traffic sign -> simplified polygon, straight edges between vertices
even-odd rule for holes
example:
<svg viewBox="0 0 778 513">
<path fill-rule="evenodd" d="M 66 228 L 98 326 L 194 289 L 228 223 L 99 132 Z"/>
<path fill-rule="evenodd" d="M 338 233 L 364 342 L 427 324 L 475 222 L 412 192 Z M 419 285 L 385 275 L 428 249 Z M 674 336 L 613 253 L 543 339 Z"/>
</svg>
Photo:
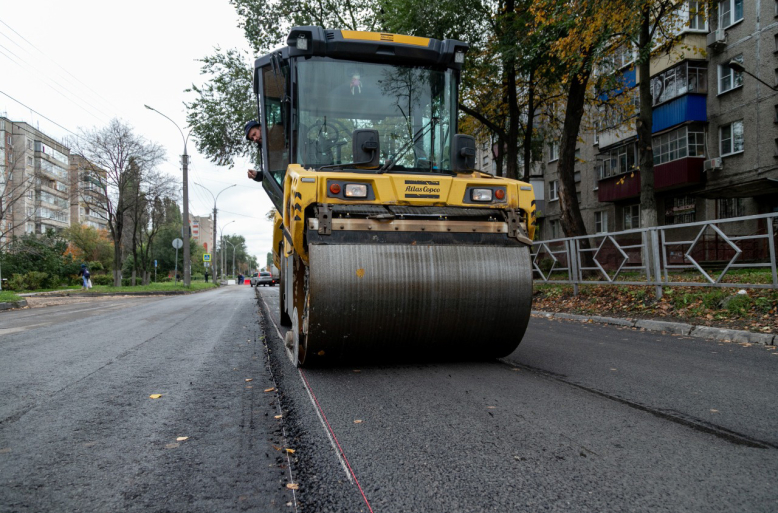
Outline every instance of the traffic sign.
<svg viewBox="0 0 778 513">
<path fill-rule="evenodd" d="M 204 253 L 203 256 L 203 261 L 206 262 L 210 262 L 211 260 L 211 254 L 209 253 Z"/>
<path fill-rule="evenodd" d="M 183 243 L 182 239 L 178 238 L 175 238 L 172 242 L 172 246 L 177 249 L 179 249 L 183 247 Z"/>
</svg>

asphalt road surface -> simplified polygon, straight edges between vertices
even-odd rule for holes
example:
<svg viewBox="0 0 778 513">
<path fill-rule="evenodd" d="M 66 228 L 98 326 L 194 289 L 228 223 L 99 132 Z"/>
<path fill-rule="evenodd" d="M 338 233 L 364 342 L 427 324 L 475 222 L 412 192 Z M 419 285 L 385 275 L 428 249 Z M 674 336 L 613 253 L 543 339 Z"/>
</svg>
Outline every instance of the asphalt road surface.
<svg viewBox="0 0 778 513">
<path fill-rule="evenodd" d="M 191 295 L 167 297 L 116 298 L 22 310 L 0 312 L 0 511 L 78 511 L 101 512 L 134 511 L 293 511 L 296 505 L 295 492 L 285 487 L 290 481 L 285 439 L 276 392 L 267 367 L 255 297 L 251 288 L 234 286 Z"/>
<path fill-rule="evenodd" d="M 762 346 L 748 346 L 609 327 L 534 318 L 518 351 L 503 360 L 426 363 L 414 362 L 297 370 L 288 361 L 281 343 L 284 331 L 278 328 L 278 287 L 251 288 L 235 286 L 189 296 L 106 299 L 101 303 L 56 305 L 45 308 L 0 312 L 0 511 L 292 511 L 296 512 L 777 511 L 778 411 L 774 395 L 778 381 L 778 355 Z"/>
<path fill-rule="evenodd" d="M 275 374 L 283 391 L 289 429 L 295 438 L 301 511 L 450 512 L 513 511 L 778 511 L 778 488 L 773 481 L 778 469 L 778 409 L 774 394 L 778 381 L 778 355 L 762 346 L 749 346 L 602 326 L 533 318 L 523 342 L 511 356 L 498 361 L 346 367 L 297 371 L 284 361 L 278 324 L 278 289 L 259 288 L 264 315 L 272 317 L 267 330 Z"/>
</svg>

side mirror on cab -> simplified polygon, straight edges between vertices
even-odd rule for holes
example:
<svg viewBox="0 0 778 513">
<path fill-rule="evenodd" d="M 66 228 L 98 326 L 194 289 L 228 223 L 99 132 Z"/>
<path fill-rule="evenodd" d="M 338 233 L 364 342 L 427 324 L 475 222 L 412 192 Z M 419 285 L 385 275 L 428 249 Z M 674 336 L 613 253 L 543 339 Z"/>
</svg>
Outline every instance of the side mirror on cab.
<svg viewBox="0 0 778 513">
<path fill-rule="evenodd" d="M 352 156 L 354 165 L 367 168 L 378 168 L 380 159 L 380 151 L 379 134 L 378 130 L 372 129 L 356 129 L 352 135 Z"/>
<path fill-rule="evenodd" d="M 451 159 L 452 170 L 455 172 L 468 172 L 475 170 L 476 150 L 476 142 L 474 137 L 468 135 L 456 134 L 453 139 Z"/>
</svg>

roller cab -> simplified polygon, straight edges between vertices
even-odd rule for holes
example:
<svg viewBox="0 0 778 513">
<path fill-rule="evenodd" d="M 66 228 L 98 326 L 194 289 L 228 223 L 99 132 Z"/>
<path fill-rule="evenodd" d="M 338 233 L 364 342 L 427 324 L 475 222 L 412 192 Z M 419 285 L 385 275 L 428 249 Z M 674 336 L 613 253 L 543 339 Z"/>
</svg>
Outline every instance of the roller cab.
<svg viewBox="0 0 778 513">
<path fill-rule="evenodd" d="M 294 364 L 307 365 L 347 359 L 365 360 L 467 355 L 479 358 L 507 355 L 518 346 L 528 323 L 532 295 L 529 250 L 535 227 L 534 196 L 530 184 L 493 176 L 476 168 L 474 138 L 456 133 L 459 74 L 468 46 L 463 42 L 396 35 L 296 27 L 290 33 L 285 47 L 255 60 L 254 86 L 262 129 L 263 187 L 278 210 L 274 225 L 274 262 L 281 272 L 280 311 L 282 324 L 290 326 L 285 343 Z"/>
</svg>

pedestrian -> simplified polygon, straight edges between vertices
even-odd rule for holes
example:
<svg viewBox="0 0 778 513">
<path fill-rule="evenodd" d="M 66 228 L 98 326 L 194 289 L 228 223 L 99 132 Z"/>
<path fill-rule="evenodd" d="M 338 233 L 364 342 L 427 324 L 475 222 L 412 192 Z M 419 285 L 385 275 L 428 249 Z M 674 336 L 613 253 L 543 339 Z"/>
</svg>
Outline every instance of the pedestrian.
<svg viewBox="0 0 778 513">
<path fill-rule="evenodd" d="M 78 276 L 82 278 L 82 290 L 86 290 L 91 288 L 90 272 L 87 267 L 85 263 L 82 263 Z"/>
<path fill-rule="evenodd" d="M 244 275 L 241 273 L 239 273 L 238 278 L 238 284 L 241 285 L 244 283 Z"/>
<path fill-rule="evenodd" d="M 262 138 L 261 125 L 257 120 L 248 121 L 245 126 L 246 140 L 257 143 L 261 149 Z M 247 173 L 248 178 L 258 182 L 262 182 L 263 175 L 261 171 L 257 171 L 253 169 L 249 169 Z"/>
<path fill-rule="evenodd" d="M 205 280 L 206 284 L 208 282 L 209 274 L 206 268 L 204 275 Z"/>
</svg>

